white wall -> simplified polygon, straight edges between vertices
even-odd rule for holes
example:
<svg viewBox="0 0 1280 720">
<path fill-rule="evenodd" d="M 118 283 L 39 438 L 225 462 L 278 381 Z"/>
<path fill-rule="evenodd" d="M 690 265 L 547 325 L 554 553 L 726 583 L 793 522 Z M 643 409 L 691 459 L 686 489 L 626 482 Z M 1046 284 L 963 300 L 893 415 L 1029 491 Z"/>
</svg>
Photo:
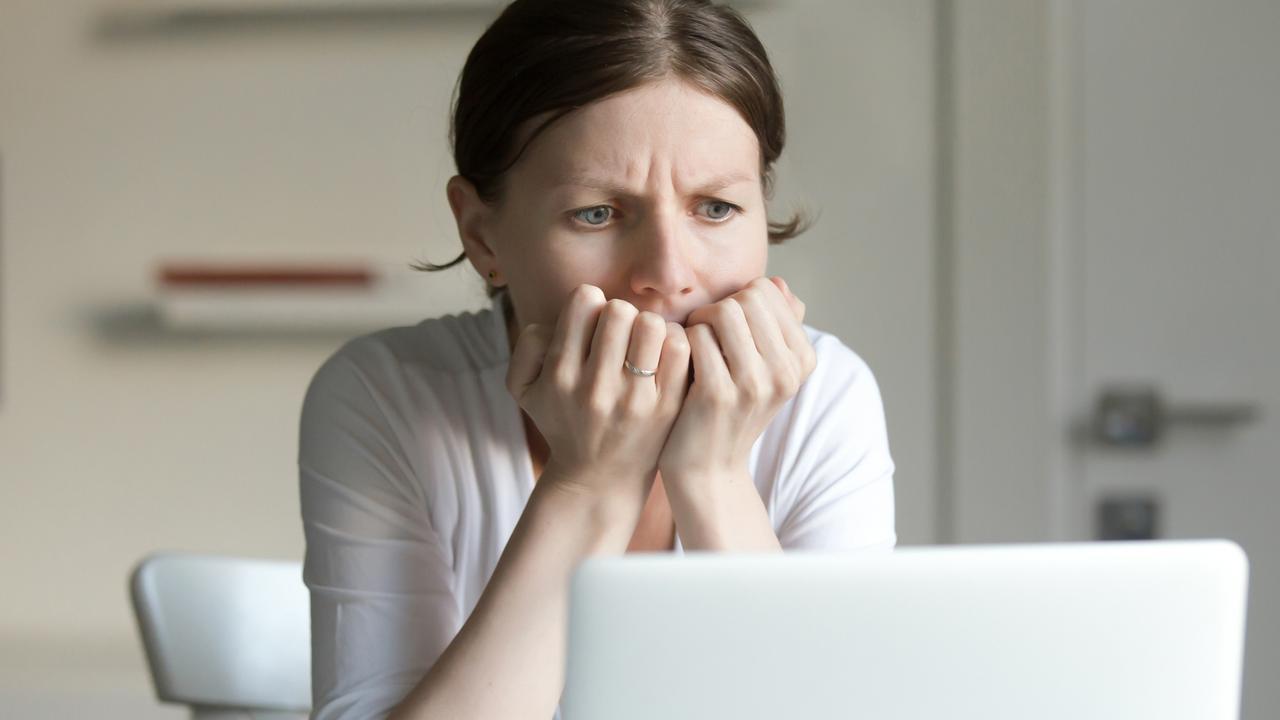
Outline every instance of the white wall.
<svg viewBox="0 0 1280 720">
<path fill-rule="evenodd" d="M 769 269 L 789 278 L 811 309 L 806 322 L 835 333 L 867 360 L 879 380 L 884 398 L 891 450 L 897 464 L 895 486 L 900 545 L 935 542 L 937 463 L 936 375 L 938 368 L 935 285 L 935 10 L 933 1 L 806 0 L 784 4 L 777 14 L 790 22 L 790 33 L 783 35 L 761 21 L 762 34 L 775 57 L 788 103 L 788 142 L 779 183 L 780 206 L 792 200 L 810 205 L 820 217 L 814 230 L 774 250 Z"/>
<path fill-rule="evenodd" d="M 1050 62 L 1049 3 L 1039 0 L 987 0 L 950 3 L 947 34 L 950 46 L 946 63 L 951 102 L 945 138 L 950 168 L 944 183 L 948 191 L 946 227 L 950 273 L 949 306 L 951 379 L 947 394 L 950 409 L 950 450 L 939 462 L 947 468 L 953 541 L 969 543 L 1048 540 L 1052 537 L 1051 482 L 1055 468 L 1052 452 L 1062 428 L 1054 421 L 1050 348 L 1053 256 L 1050 243 Z"/>
<path fill-rule="evenodd" d="M 303 549 L 295 487 L 296 421 L 302 394 L 314 368 L 342 340 L 339 336 L 283 339 L 172 337 L 121 321 L 121 311 L 149 301 L 154 261 L 171 256 L 357 255 L 395 262 L 453 257 L 458 245 L 442 192 L 451 168 L 445 138 L 449 90 L 484 18 L 464 15 L 266 22 L 149 30 L 105 24 L 97 0 L 0 1 L 0 160 L 3 170 L 0 227 L 0 549 L 5 587 L 0 596 L 0 715 L 63 717 L 91 704 L 97 717 L 143 717 L 153 706 L 126 594 L 125 577 L 137 558 L 158 548 L 299 559 Z M 903 545 L 934 540 L 935 428 L 933 3 L 926 0 L 863 2 L 825 0 L 758 9 L 751 13 L 776 60 L 788 96 L 791 139 L 778 184 L 780 206 L 799 199 L 822 213 L 816 229 L 776 252 L 772 265 L 811 303 L 810 323 L 837 333 L 869 361 L 882 386 L 898 473 L 899 529 Z M 480 303 L 478 285 L 459 272 L 420 279 L 440 290 L 423 309 L 424 317 Z"/>
</svg>

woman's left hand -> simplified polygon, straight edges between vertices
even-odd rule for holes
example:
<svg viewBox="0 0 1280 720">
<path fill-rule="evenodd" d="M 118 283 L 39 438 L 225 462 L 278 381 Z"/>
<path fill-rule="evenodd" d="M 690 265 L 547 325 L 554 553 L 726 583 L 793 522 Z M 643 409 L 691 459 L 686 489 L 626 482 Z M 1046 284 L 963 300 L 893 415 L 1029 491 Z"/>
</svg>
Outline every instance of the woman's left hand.
<svg viewBox="0 0 1280 720">
<path fill-rule="evenodd" d="M 724 300 L 696 309 L 685 322 L 693 369 L 693 381 L 659 459 L 659 473 L 671 489 L 692 490 L 696 488 L 673 486 L 714 482 L 716 478 L 740 478 L 746 474 L 751 447 L 783 404 L 793 397 L 815 366 L 816 355 L 803 327 L 804 304 L 792 294 L 781 277 L 759 278 Z"/>
</svg>

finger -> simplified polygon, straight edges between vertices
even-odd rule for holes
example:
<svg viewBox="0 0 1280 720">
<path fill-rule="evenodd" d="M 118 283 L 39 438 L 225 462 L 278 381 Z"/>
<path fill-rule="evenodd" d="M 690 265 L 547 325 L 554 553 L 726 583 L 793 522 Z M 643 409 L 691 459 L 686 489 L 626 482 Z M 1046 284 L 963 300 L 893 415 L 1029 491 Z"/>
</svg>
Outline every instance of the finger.
<svg viewBox="0 0 1280 720">
<path fill-rule="evenodd" d="M 510 393 L 518 400 L 523 397 L 528 388 L 535 382 L 541 371 L 546 353 L 551 341 L 551 328 L 538 324 L 530 324 L 522 330 L 513 349 L 506 378 L 506 385 Z"/>
<path fill-rule="evenodd" d="M 690 343 L 684 327 L 674 322 L 668 322 L 657 368 L 658 372 L 656 378 L 660 401 L 664 399 L 677 400 L 682 399 L 687 391 L 690 356 Z"/>
<path fill-rule="evenodd" d="M 712 326 L 699 324 L 685 328 L 690 348 L 691 363 L 696 383 L 700 383 L 707 386 L 715 386 L 733 383 Z"/>
<path fill-rule="evenodd" d="M 584 284 L 577 287 L 570 295 L 559 315 L 547 355 L 547 361 L 558 372 L 567 373 L 575 377 L 586 360 L 599 314 L 606 302 L 603 292 L 597 287 Z"/>
<path fill-rule="evenodd" d="M 666 323 L 660 315 L 652 312 L 645 311 L 638 314 L 632 324 L 630 341 L 625 358 L 635 369 L 656 371 L 660 364 L 660 357 L 667 332 Z M 636 380 L 645 380 L 656 384 L 656 375 L 648 378 L 636 376 L 621 367 L 619 369 Z"/>
<path fill-rule="evenodd" d="M 753 377 L 753 373 L 761 359 L 756 347 L 742 307 L 735 299 L 731 297 L 714 304 L 708 316 L 721 352 L 727 362 L 729 373 L 735 381 L 747 381 Z"/>
<path fill-rule="evenodd" d="M 779 289 L 778 293 L 768 292 L 764 293 L 773 307 L 783 339 L 789 349 L 793 352 L 805 352 L 811 345 L 806 332 L 803 327 L 804 305 L 800 300 L 790 293 L 789 289 Z M 779 277 L 774 276 L 769 279 L 776 288 L 780 283 L 782 288 L 786 288 L 786 283 Z"/>
<path fill-rule="evenodd" d="M 784 279 L 779 276 L 773 276 L 768 279 L 777 287 L 784 299 L 788 307 L 798 322 L 803 322 L 805 311 L 805 304 L 798 299 L 792 292 Z"/>
<path fill-rule="evenodd" d="M 611 377 L 610 373 L 615 373 L 622 369 L 634 322 L 639 311 L 631 304 L 617 297 L 606 302 L 599 315 L 587 362 L 590 374 L 594 377 Z"/>
<path fill-rule="evenodd" d="M 781 322 L 796 322 L 793 318 L 785 316 L 780 319 L 777 315 L 777 305 L 770 296 L 780 297 L 777 287 L 765 280 L 759 280 L 735 296 L 743 310 L 757 351 L 768 367 L 775 371 L 791 367 L 795 364 L 795 359 L 782 334 Z"/>
</svg>

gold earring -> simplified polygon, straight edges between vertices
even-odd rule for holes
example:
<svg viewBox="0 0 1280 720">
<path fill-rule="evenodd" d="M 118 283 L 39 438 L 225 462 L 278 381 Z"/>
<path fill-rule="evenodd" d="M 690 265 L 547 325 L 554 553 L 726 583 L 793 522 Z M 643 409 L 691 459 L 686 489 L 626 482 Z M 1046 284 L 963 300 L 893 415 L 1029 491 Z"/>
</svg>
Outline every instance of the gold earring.
<svg viewBox="0 0 1280 720">
<path fill-rule="evenodd" d="M 497 275 L 496 271 L 490 270 L 487 274 L 489 281 L 492 282 L 496 279 Z"/>
</svg>

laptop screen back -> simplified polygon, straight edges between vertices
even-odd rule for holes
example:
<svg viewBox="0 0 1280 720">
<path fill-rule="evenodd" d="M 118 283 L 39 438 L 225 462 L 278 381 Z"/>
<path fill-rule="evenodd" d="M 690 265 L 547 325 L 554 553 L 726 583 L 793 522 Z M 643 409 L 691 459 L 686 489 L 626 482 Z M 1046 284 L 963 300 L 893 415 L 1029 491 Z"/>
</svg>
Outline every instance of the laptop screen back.
<svg viewBox="0 0 1280 720">
<path fill-rule="evenodd" d="M 815 718 L 1039 720 L 1121 718 L 1224 720 L 1238 718 L 1248 570 L 1243 550 L 1227 540 L 901 548 L 890 555 L 647 555 L 588 559 L 578 570 L 572 588 L 566 687 L 561 706 L 564 720 Z"/>
</svg>

